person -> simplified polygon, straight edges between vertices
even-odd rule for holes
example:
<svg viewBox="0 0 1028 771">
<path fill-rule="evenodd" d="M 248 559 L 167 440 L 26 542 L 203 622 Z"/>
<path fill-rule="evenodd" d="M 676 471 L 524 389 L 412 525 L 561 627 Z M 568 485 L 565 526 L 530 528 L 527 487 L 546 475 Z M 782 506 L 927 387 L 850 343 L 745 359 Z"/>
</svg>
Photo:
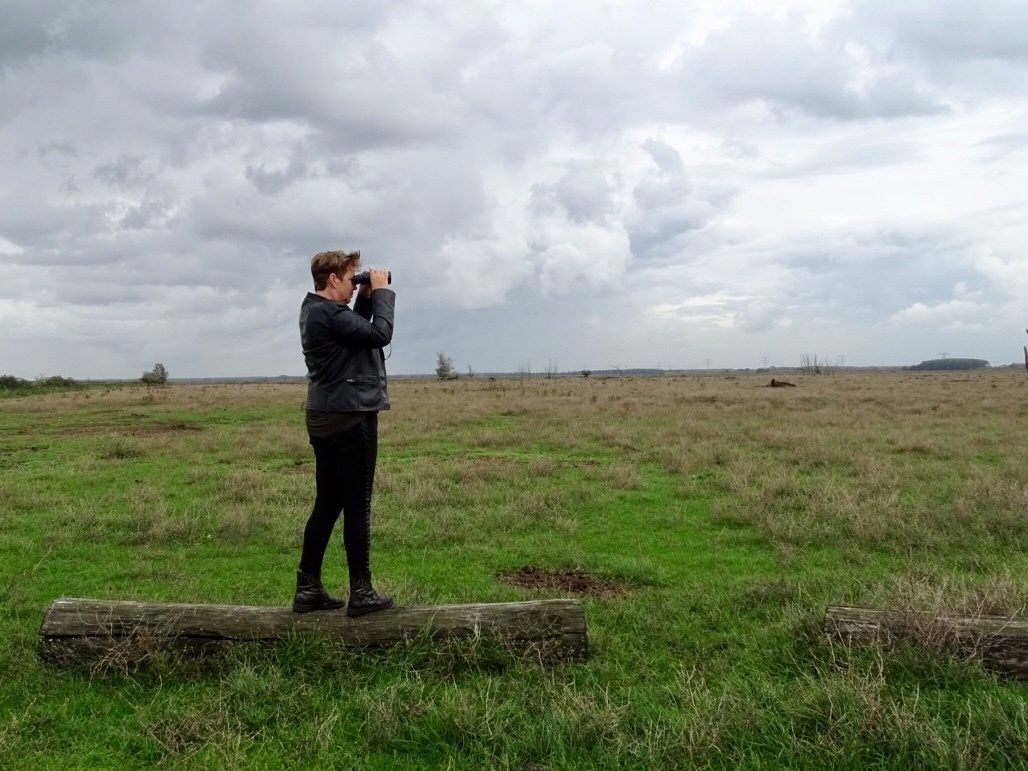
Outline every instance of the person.
<svg viewBox="0 0 1028 771">
<path fill-rule="evenodd" d="M 302 346 L 309 375 L 305 408 L 307 432 L 316 458 L 316 498 L 305 528 L 292 611 L 300 613 L 346 607 L 348 616 L 360 616 L 392 606 L 392 598 L 379 595 L 372 586 L 370 566 L 370 524 L 372 491 L 377 457 L 378 412 L 390 409 L 383 350 L 392 340 L 395 294 L 389 287 L 389 271 L 370 269 L 370 283 L 362 284 L 352 310 L 349 306 L 355 291 L 354 277 L 360 262 L 360 252 L 329 251 L 315 255 L 310 265 L 315 288 L 302 301 L 299 323 Z M 349 576 L 349 602 L 330 596 L 321 582 L 322 561 L 340 513 L 343 517 L 343 538 Z"/>
</svg>

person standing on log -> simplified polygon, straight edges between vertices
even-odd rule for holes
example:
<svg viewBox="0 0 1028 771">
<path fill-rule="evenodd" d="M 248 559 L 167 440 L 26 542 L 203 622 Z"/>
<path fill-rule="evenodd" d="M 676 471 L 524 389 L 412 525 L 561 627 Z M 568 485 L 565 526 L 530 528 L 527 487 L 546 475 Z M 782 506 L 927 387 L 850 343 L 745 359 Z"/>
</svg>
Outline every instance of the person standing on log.
<svg viewBox="0 0 1028 771">
<path fill-rule="evenodd" d="M 389 409 L 383 348 L 392 341 L 395 293 L 388 288 L 390 273 L 383 269 L 370 269 L 367 283 L 361 283 L 352 310 L 349 306 L 357 286 L 354 280 L 361 252 L 329 251 L 315 255 L 310 265 L 315 288 L 302 301 L 299 322 L 302 346 L 308 373 L 308 389 L 305 407 L 307 432 L 316 457 L 316 498 L 305 529 L 292 611 L 298 613 L 346 607 L 349 616 L 359 616 L 392 606 L 392 598 L 379 595 L 372 586 L 370 566 L 370 523 L 372 491 L 377 457 L 377 412 Z M 349 601 L 329 596 L 321 581 L 322 563 L 334 526 L 341 513 L 350 587 Z"/>
</svg>

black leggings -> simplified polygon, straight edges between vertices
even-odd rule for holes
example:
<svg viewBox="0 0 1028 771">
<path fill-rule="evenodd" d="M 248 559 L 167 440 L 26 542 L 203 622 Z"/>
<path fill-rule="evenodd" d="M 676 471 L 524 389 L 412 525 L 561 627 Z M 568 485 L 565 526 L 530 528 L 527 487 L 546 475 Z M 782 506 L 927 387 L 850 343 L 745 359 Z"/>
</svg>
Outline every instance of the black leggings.
<svg viewBox="0 0 1028 771">
<path fill-rule="evenodd" d="M 343 514 L 343 537 L 350 581 L 365 579 L 370 581 L 370 522 L 372 490 L 377 456 L 377 413 L 368 412 L 359 424 L 340 434 L 329 438 L 309 438 L 316 456 L 316 500 L 304 531 L 303 549 L 299 568 L 302 572 L 320 578 L 323 560 L 337 519 Z"/>
</svg>

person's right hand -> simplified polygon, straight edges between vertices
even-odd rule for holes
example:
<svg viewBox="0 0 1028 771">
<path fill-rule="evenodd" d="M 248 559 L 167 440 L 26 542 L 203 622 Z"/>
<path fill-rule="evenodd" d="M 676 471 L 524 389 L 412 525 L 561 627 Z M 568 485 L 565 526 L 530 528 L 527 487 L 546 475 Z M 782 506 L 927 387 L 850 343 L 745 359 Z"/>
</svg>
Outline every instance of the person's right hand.
<svg viewBox="0 0 1028 771">
<path fill-rule="evenodd" d="M 378 269 L 372 268 L 370 271 L 370 284 L 371 290 L 382 289 L 388 288 L 389 285 L 388 276 L 389 271 L 385 269 Z"/>
</svg>

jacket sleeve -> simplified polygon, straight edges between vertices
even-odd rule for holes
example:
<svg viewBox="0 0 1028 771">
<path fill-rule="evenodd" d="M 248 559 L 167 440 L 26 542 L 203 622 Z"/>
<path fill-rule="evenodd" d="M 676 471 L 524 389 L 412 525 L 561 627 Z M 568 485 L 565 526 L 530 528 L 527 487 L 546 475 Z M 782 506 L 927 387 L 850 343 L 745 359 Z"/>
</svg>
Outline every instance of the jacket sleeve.
<svg viewBox="0 0 1028 771">
<path fill-rule="evenodd" d="M 352 310 L 365 319 L 371 321 L 373 314 L 373 301 L 370 296 L 366 297 L 358 293 Z"/>
<path fill-rule="evenodd" d="M 329 321 L 329 328 L 333 337 L 348 345 L 370 348 L 382 348 L 388 345 L 392 339 L 395 294 L 392 290 L 378 289 L 372 293 L 370 303 L 372 312 L 370 320 L 342 303 L 334 310 Z"/>
</svg>

